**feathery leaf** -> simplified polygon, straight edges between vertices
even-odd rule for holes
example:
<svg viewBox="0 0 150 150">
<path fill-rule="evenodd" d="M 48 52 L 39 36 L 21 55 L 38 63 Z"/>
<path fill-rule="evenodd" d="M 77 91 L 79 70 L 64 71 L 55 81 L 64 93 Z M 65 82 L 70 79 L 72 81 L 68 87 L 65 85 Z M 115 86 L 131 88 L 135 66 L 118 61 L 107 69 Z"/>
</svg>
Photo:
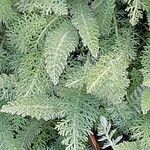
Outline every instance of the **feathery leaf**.
<svg viewBox="0 0 150 150">
<path fill-rule="evenodd" d="M 99 32 L 97 23 L 94 15 L 88 6 L 85 2 L 84 0 L 75 0 L 71 2 L 73 6 L 71 11 L 73 15 L 73 19 L 72 20 L 73 24 L 79 31 L 79 33 L 82 39 L 83 43 L 83 45 L 88 47 L 93 57 L 97 58 L 99 51 Z"/>
<path fill-rule="evenodd" d="M 69 55 L 70 52 L 73 52 L 78 44 L 78 34 L 76 30 L 71 24 L 69 21 L 65 21 L 61 26 L 52 32 L 50 32 L 46 39 L 45 48 L 45 57 L 46 69 L 51 79 L 55 86 L 59 81 L 59 77 L 67 64 L 67 59 Z"/>
</svg>

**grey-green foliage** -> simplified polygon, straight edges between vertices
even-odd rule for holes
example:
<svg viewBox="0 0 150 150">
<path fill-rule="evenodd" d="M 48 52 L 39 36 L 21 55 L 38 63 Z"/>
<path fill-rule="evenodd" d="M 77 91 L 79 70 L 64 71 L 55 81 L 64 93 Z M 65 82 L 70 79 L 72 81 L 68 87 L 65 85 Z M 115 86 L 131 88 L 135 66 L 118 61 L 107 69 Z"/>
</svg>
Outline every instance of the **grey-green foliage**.
<svg viewBox="0 0 150 150">
<path fill-rule="evenodd" d="M 146 87 L 143 94 L 143 98 L 141 104 L 141 108 L 144 114 L 145 114 L 150 110 L 149 107 L 149 103 L 150 99 L 149 98 L 150 92 L 149 87 L 150 89 L 150 79 L 149 81 L 150 73 L 149 61 L 150 55 L 150 51 L 149 42 L 149 38 L 147 44 L 145 47 L 145 51 L 143 53 L 142 60 L 142 64 L 144 67 L 142 70 L 143 77 L 144 77 L 143 81 L 143 85 L 146 86 Z"/>
<path fill-rule="evenodd" d="M 11 46 L 15 47 L 19 52 L 26 53 L 29 51 L 32 51 L 37 48 L 37 44 L 41 44 L 36 42 L 38 39 L 40 32 L 42 32 L 42 28 L 46 25 L 46 20 L 45 18 L 40 16 L 36 14 L 32 14 L 30 15 L 24 15 L 24 17 L 20 18 L 16 18 L 14 22 L 10 25 L 9 30 L 7 34 L 8 39 L 10 42 L 8 43 L 12 45 Z"/>
<path fill-rule="evenodd" d="M 141 150 L 141 147 L 137 144 L 139 143 L 133 142 L 125 142 L 123 143 L 122 143 L 116 146 L 116 150 Z"/>
<path fill-rule="evenodd" d="M 47 142 L 51 139 L 53 139 L 53 141 L 56 136 L 55 134 L 57 133 L 54 131 L 54 128 L 52 128 L 48 125 L 51 125 L 46 122 L 45 125 L 44 123 L 42 127 L 43 129 L 39 135 L 38 133 L 37 137 L 36 135 L 33 141 L 34 144 L 32 148 L 34 149 L 32 150 L 45 150 L 47 146 Z"/>
<path fill-rule="evenodd" d="M 130 22 L 133 26 L 137 24 L 140 18 L 141 20 L 143 17 L 143 11 L 141 10 L 145 10 L 147 6 L 145 5 L 144 1 L 140 0 L 124 0 L 128 5 L 126 9 L 126 10 L 129 14 L 128 15 L 130 18 Z M 148 5 L 150 5 L 149 3 Z"/>
<path fill-rule="evenodd" d="M 9 150 L 7 149 L 12 150 L 24 150 L 19 144 L 13 137 L 13 132 L 11 130 L 11 125 L 8 118 L 2 114 L 0 114 L 0 121 L 1 119 L 0 124 L 0 149 L 3 150 Z"/>
<path fill-rule="evenodd" d="M 5 35 L 4 33 L 1 37 L 0 35 L 0 70 L 5 70 L 8 64 L 8 61 L 9 59 L 7 54 L 3 48 L 4 43 L 5 39 Z"/>
<path fill-rule="evenodd" d="M 23 127 L 22 131 L 19 132 L 16 137 L 17 141 L 21 144 L 20 145 L 26 149 L 31 146 L 31 143 L 32 145 L 34 139 L 36 136 L 37 135 L 41 132 L 42 128 L 42 123 L 37 122 L 39 121 L 34 120 L 32 121 L 31 119 L 30 123 L 29 123 L 25 126 Z"/>
<path fill-rule="evenodd" d="M 87 139 L 86 135 L 91 133 L 90 129 L 92 128 L 92 127 L 97 115 L 97 112 L 99 104 L 94 97 L 89 95 L 89 94 L 82 93 L 82 92 L 81 88 L 79 92 L 79 90 L 66 90 L 61 92 L 61 94 L 64 100 L 65 109 L 67 114 L 68 114 L 65 120 L 64 118 L 56 127 L 59 131 L 59 134 L 65 137 L 65 139 L 61 142 L 66 145 L 68 145 L 67 146 L 66 150 L 73 150 L 80 149 L 84 149 L 84 143 Z"/>
<path fill-rule="evenodd" d="M 98 24 L 99 28 L 101 34 L 109 34 L 111 28 L 112 20 L 113 19 L 115 14 L 114 15 L 115 10 L 114 12 L 115 6 L 115 0 L 95 0 L 92 4 L 92 8 L 93 10 L 96 14 Z"/>
<path fill-rule="evenodd" d="M 73 78 L 73 80 L 69 80 L 66 86 L 71 87 L 75 87 L 78 82 L 82 82 L 87 85 L 86 86 L 87 92 L 95 95 L 100 97 L 101 98 L 107 98 L 112 100 L 115 102 L 116 99 L 119 102 L 126 93 L 126 91 L 125 90 L 128 85 L 128 80 L 126 76 L 126 67 L 125 67 L 123 59 L 124 55 L 121 53 L 110 52 L 109 54 L 102 57 L 101 58 L 97 64 L 92 66 L 93 67 L 87 67 L 91 69 L 81 69 L 84 71 L 79 70 L 81 75 L 78 76 L 77 81 L 76 78 Z M 104 89 L 110 89 L 106 92 L 108 93 L 104 93 L 107 91 Z M 117 87 L 112 89 L 111 86 L 115 87 Z M 121 72 L 117 72 L 118 69 Z M 118 91 L 120 92 L 115 92 L 115 90 Z M 107 79 L 109 78 L 110 80 Z"/>
<path fill-rule="evenodd" d="M 36 101 L 33 99 L 31 99 L 23 101 L 15 101 L 3 107 L 1 111 L 5 112 L 9 112 L 24 116 L 28 116 L 29 115 L 38 119 L 43 118 L 46 120 L 53 119 L 60 117 L 62 118 L 65 117 L 56 127 L 56 129 L 60 132 L 58 133 L 66 138 L 62 141 L 67 147 L 66 149 L 71 150 L 81 149 L 85 148 L 83 143 L 87 140 L 86 135 L 91 132 L 90 130 L 96 118 L 99 104 L 97 100 L 92 96 L 81 91 L 77 90 L 70 90 L 66 89 L 62 91 L 61 91 L 59 100 L 58 98 L 51 98 L 46 100 L 39 99 Z"/>
<path fill-rule="evenodd" d="M 56 141 L 52 144 L 50 148 L 47 148 L 47 150 L 64 150 L 65 149 L 63 145 L 61 143 L 61 138 L 58 138 L 60 139 L 56 139 L 58 140 Z"/>
<path fill-rule="evenodd" d="M 120 142 L 121 138 L 122 140 L 122 136 L 118 136 L 115 140 L 113 137 L 115 133 L 117 130 L 115 129 L 111 131 L 110 132 L 111 128 L 111 123 L 108 121 L 107 120 L 104 116 L 101 116 L 100 119 L 100 124 L 98 128 L 98 136 L 100 136 L 99 141 L 104 141 L 104 144 L 102 148 L 103 149 L 107 148 L 111 146 L 113 150 L 116 150 L 116 148 L 115 148 L 117 143 Z"/>
<path fill-rule="evenodd" d="M 31 97 L 35 95 L 35 96 L 39 94 L 39 95 L 42 94 L 46 93 L 49 88 L 51 84 L 51 83 L 44 67 L 43 58 L 41 55 L 41 52 L 31 52 L 25 55 L 21 58 L 20 59 L 18 66 L 16 66 L 16 71 L 18 82 L 16 86 L 16 92 L 19 97 L 19 99 L 26 99 Z M 27 79 L 26 77 L 27 75 Z"/>
<path fill-rule="evenodd" d="M 4 112 L 15 114 L 23 116 L 23 117 L 28 116 L 37 117 L 35 118 L 40 119 L 42 118 L 47 121 L 47 120 L 52 119 L 54 119 L 60 116 L 63 117 L 64 115 L 64 114 L 63 110 L 58 107 L 59 106 L 61 101 L 58 100 L 57 101 L 55 97 L 48 99 L 48 97 L 45 97 L 41 95 L 37 95 L 36 97 L 31 97 L 24 100 L 25 99 L 18 100 L 11 103 L 10 103 L 4 107 L 3 107 L 1 111 Z"/>
<path fill-rule="evenodd" d="M 107 111 L 111 117 L 113 121 L 115 126 L 120 130 L 122 130 L 122 132 L 127 133 L 130 131 L 130 128 L 132 124 L 132 120 L 134 116 L 135 117 L 137 112 L 134 113 L 127 104 L 128 103 L 123 102 L 125 103 L 121 103 L 120 105 L 112 104 L 108 104 L 108 106 L 106 108 Z"/>
<path fill-rule="evenodd" d="M 14 89 L 14 88 L 16 84 L 16 80 L 14 76 L 15 75 L 9 74 L 10 75 L 2 74 L 1 73 L 0 80 L 0 93 L 1 97 L 0 95 L 0 100 L 6 101 L 13 100 L 15 96 Z"/>
<path fill-rule="evenodd" d="M 14 131 L 18 133 L 20 130 L 21 129 L 25 128 L 23 127 L 26 126 L 27 122 L 28 124 L 28 119 L 22 117 L 17 115 L 12 115 L 14 116 L 9 116 L 9 120 L 12 125 L 11 127 L 13 132 Z"/>
<path fill-rule="evenodd" d="M 117 150 L 124 149 L 126 150 L 131 149 L 150 150 L 150 120 L 149 116 L 150 106 L 150 83 L 150 63 L 149 28 L 150 24 L 149 17 L 150 4 L 149 0 L 121 0 L 117 1 L 113 0 L 1 0 L 0 5 L 0 110 L 0 149 L 5 150 L 80 150 L 91 149 L 96 145 L 104 149 L 107 147 Z M 92 134 L 96 135 L 95 131 L 99 131 L 100 137 L 95 136 L 95 139 L 90 139 Z M 99 116 L 107 116 L 101 118 L 99 123 Z M 119 135 L 123 135 L 122 139 Z"/>
<path fill-rule="evenodd" d="M 98 26 L 96 20 L 96 19 L 90 8 L 86 5 L 85 0 L 73 0 L 72 2 L 71 0 L 72 11 L 73 17 L 72 22 L 73 24 L 79 31 L 80 36 L 82 37 L 83 45 L 88 47 L 93 57 L 97 57 L 98 56 L 99 48 L 99 41 L 98 37 L 99 35 Z"/>
<path fill-rule="evenodd" d="M 148 39 L 147 45 L 145 47 L 145 51 L 143 52 L 142 61 L 142 65 L 145 67 L 142 69 L 142 73 L 144 77 L 144 81 L 143 82 L 144 86 L 150 87 L 149 75 L 150 73 L 149 74 L 150 70 L 149 64 L 150 52 L 150 47 L 149 43 L 150 45 L 149 41 L 150 39 Z"/>
<path fill-rule="evenodd" d="M 114 43 L 111 50 L 104 55 L 103 54 L 99 60 L 96 64 L 97 65 L 93 65 L 87 62 L 84 67 L 85 68 L 81 67 L 75 72 L 77 73 L 71 73 L 69 79 L 66 84 L 67 87 L 77 87 L 85 84 L 86 86 L 87 92 L 95 95 L 101 98 L 106 98 L 115 102 L 119 102 L 126 93 L 126 89 L 128 86 L 127 72 L 126 70 L 130 61 L 135 58 L 134 46 L 135 42 L 131 37 L 132 37 L 130 34 L 130 30 L 124 30 L 126 31 L 121 31 L 121 32 L 118 38 Z M 131 44 L 131 38 L 133 41 Z M 105 90 L 108 89 L 110 90 Z"/>
<path fill-rule="evenodd" d="M 52 13 L 53 12 L 55 12 L 57 14 L 65 14 L 69 13 L 67 11 L 67 7 L 66 0 L 39 0 L 33 1 L 35 0 L 20 0 L 14 5 L 16 5 L 18 10 L 21 12 L 28 12 L 30 13 L 36 11 L 34 10 L 38 11 L 43 15 L 48 15 Z"/>
<path fill-rule="evenodd" d="M 7 24 L 10 20 L 14 19 L 15 12 L 11 9 L 13 8 L 11 8 L 12 4 L 11 0 L 1 0 L 0 5 L 0 22 L 3 22 Z"/>
<path fill-rule="evenodd" d="M 49 34 L 46 39 L 45 46 L 45 52 L 44 56 L 45 56 L 46 69 L 52 81 L 55 85 L 59 82 L 59 77 L 67 64 L 67 59 L 70 53 L 74 51 L 78 44 L 78 34 L 76 30 L 72 25 L 70 22 L 64 22 L 61 26 Z"/>
<path fill-rule="evenodd" d="M 134 126 L 131 128 L 133 132 L 133 139 L 137 139 L 140 141 L 138 141 L 140 144 L 143 150 L 144 149 L 148 150 L 150 148 L 150 144 L 149 143 L 150 139 L 149 124 L 150 124 L 149 117 L 149 113 L 146 114 L 139 119 L 136 119 L 135 122 Z"/>
</svg>

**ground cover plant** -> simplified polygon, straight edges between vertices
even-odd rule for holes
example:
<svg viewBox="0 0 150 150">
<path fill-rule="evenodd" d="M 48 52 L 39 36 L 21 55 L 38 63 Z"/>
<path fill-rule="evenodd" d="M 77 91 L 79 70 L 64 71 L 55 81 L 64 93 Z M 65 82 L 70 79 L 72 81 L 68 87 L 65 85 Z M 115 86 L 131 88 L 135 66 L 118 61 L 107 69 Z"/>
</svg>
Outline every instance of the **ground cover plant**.
<svg viewBox="0 0 150 150">
<path fill-rule="evenodd" d="M 150 26 L 150 0 L 0 0 L 0 150 L 103 150 L 150 150 L 150 34 L 149 30 Z"/>
</svg>

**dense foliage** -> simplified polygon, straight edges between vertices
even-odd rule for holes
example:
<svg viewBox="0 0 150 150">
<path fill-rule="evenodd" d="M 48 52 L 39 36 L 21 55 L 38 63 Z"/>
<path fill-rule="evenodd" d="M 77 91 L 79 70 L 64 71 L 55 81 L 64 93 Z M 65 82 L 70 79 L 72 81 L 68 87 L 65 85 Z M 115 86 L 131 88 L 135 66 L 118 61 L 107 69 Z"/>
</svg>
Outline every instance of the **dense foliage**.
<svg viewBox="0 0 150 150">
<path fill-rule="evenodd" d="M 99 150 L 103 149 L 124 150 L 150 150 L 150 34 L 149 30 L 150 26 L 150 0 L 0 0 L 0 150 Z"/>
</svg>

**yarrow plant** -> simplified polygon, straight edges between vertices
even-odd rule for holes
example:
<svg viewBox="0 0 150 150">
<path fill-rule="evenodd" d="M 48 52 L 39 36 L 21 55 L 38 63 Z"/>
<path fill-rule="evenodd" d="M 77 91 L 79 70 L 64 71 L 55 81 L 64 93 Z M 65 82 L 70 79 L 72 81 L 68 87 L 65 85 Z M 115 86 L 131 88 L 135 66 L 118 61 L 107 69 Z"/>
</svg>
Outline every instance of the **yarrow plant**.
<svg viewBox="0 0 150 150">
<path fill-rule="evenodd" d="M 150 26 L 150 0 L 0 0 L 0 150 L 102 150 L 150 150 L 150 34 L 149 30 Z"/>
</svg>

